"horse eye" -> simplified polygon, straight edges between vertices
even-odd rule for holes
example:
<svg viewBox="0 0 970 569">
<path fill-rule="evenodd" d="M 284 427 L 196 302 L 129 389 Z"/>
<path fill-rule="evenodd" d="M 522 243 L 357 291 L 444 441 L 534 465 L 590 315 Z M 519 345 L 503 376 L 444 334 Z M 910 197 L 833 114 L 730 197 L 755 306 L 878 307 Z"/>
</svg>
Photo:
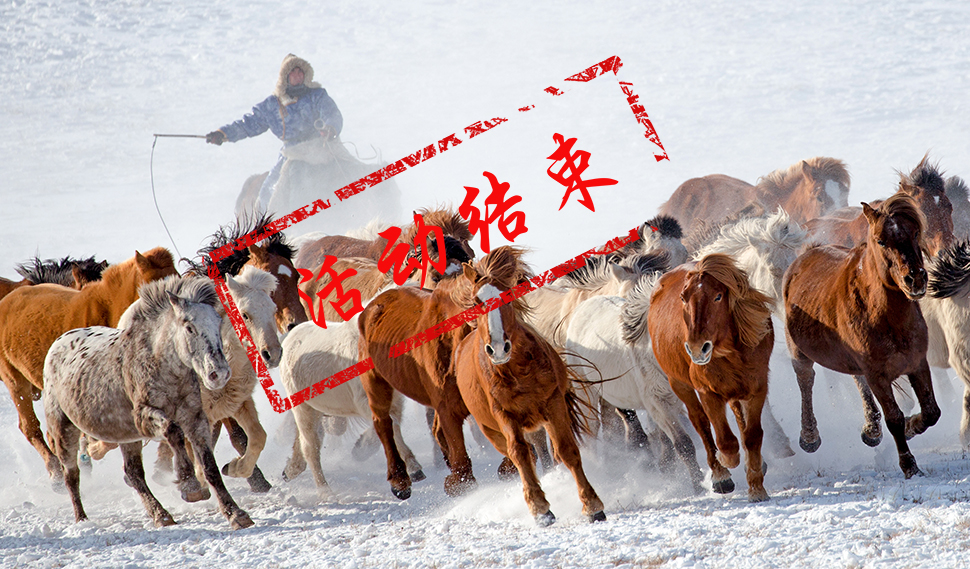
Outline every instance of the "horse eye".
<svg viewBox="0 0 970 569">
<path fill-rule="evenodd" d="M 245 320 L 250 321 L 251 319 L 250 315 L 247 313 L 243 313 L 242 315 Z"/>
<path fill-rule="evenodd" d="M 196 334 L 196 330 L 194 326 L 190 323 L 186 323 L 185 327 L 187 332 L 192 335 Z"/>
<path fill-rule="evenodd" d="M 718 293 L 714 300 L 717 302 L 721 301 L 722 297 L 722 294 L 720 293 Z"/>
<path fill-rule="evenodd" d="M 877 240 L 877 244 L 881 247 L 885 247 L 885 242 L 882 240 Z"/>
</svg>

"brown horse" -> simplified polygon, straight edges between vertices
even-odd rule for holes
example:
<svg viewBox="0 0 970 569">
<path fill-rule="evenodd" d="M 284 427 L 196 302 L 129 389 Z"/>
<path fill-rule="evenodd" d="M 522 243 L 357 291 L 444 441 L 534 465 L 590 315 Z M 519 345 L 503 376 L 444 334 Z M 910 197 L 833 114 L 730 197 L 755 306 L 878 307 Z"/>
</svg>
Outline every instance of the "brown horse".
<svg viewBox="0 0 970 569">
<path fill-rule="evenodd" d="M 550 438 L 555 456 L 570 469 L 578 485 L 584 513 L 592 521 L 606 521 L 602 503 L 584 474 L 577 440 L 586 424 L 579 408 L 580 403 L 571 386 L 575 375 L 570 373 L 558 352 L 530 326 L 522 321 L 521 314 L 528 308 L 523 300 L 519 299 L 479 316 L 472 332 L 461 341 L 454 355 L 457 382 L 462 398 L 484 434 L 499 452 L 514 464 L 522 480 L 526 504 L 539 525 L 546 526 L 556 520 L 537 478 L 533 456 L 524 433 L 544 427 Z M 522 251 L 504 246 L 495 249 L 475 266 L 465 264 L 454 294 L 455 300 L 465 309 L 499 297 L 530 274 L 521 261 Z"/>
<path fill-rule="evenodd" d="M 299 275 L 293 263 L 295 253 L 283 233 L 277 233 L 257 244 L 236 251 L 215 263 L 222 274 L 239 275 L 244 265 L 248 264 L 268 272 L 276 278 L 277 286 L 271 295 L 277 308 L 276 321 L 279 332 L 284 333 L 308 319 L 300 299 L 298 284 Z M 208 245 L 198 251 L 200 261 L 190 262 L 192 271 L 198 274 L 207 276 L 209 267 L 211 253 L 255 231 L 263 233 L 272 219 L 268 213 L 255 219 L 237 219 L 235 223 L 220 227 L 213 235 Z"/>
<path fill-rule="evenodd" d="M 785 274 L 783 291 L 787 316 L 786 324 L 787 340 L 802 397 L 802 408 L 800 445 L 808 452 L 814 452 L 821 444 L 812 403 L 815 362 L 841 373 L 866 377 L 860 388 L 867 384 L 882 408 L 886 424 L 896 443 L 901 468 L 907 479 L 921 472 L 906 443 L 907 434 L 919 434 L 937 422 L 940 412 L 933 390 L 927 358 L 928 330 L 917 301 L 926 294 L 927 274 L 923 266 L 922 251 L 923 219 L 915 201 L 904 193 L 896 193 L 875 209 L 863 203 L 863 212 L 869 227 L 867 240 L 853 249 L 834 246 L 814 246 L 797 258 Z M 900 375 L 907 375 L 920 404 L 921 414 L 907 419 L 900 410 L 893 395 L 892 384 Z"/>
<path fill-rule="evenodd" d="M 659 209 L 660 214 L 671 216 L 686 224 L 685 233 L 690 235 L 703 230 L 707 223 L 717 225 L 722 221 L 740 216 L 758 216 L 773 212 L 780 206 L 798 223 L 821 216 L 834 209 L 846 206 L 850 182 L 849 175 L 843 162 L 834 158 L 814 157 L 800 162 L 785 169 L 779 169 L 761 178 L 755 186 L 738 179 L 719 174 L 690 179 L 677 188 L 671 197 Z"/>
<path fill-rule="evenodd" d="M 684 265 L 662 276 L 651 298 L 648 326 L 654 352 L 674 391 L 686 406 L 691 421 L 704 443 L 716 493 L 729 493 L 735 489 L 728 468 L 736 467 L 740 461 L 738 440 L 730 430 L 724 406 L 729 403 L 739 425 L 745 450 L 749 501 L 758 502 L 769 499 L 763 485 L 764 467 L 761 450 L 763 434 L 761 416 L 768 389 L 768 365 L 774 340 L 770 314 L 772 300 L 751 287 L 746 274 L 736 266 L 732 258 L 723 254 L 710 254 L 693 265 Z"/>
<path fill-rule="evenodd" d="M 390 415 L 393 390 L 436 410 L 434 433 L 439 446 L 443 450 L 452 473 L 445 478 L 445 492 L 453 496 L 463 493 L 475 484 L 471 463 L 465 447 L 462 424 L 469 412 L 462 400 L 454 375 L 452 356 L 455 347 L 471 328 L 465 324 L 392 359 L 389 352 L 391 347 L 461 312 L 452 295 L 458 273 L 444 276 L 433 291 L 415 287 L 402 287 L 385 291 L 372 300 L 360 315 L 358 323 L 360 333 L 359 348 L 360 360 L 372 359 L 374 367 L 361 376 L 374 420 L 374 426 L 384 448 L 388 466 L 388 478 L 394 495 L 403 500 L 411 496 L 411 483 L 405 464 L 393 439 L 393 422 Z"/>
<path fill-rule="evenodd" d="M 32 392 L 43 389 L 43 366 L 48 349 L 58 336 L 72 329 L 98 325 L 115 327 L 121 315 L 138 297 L 138 288 L 144 283 L 177 274 L 171 253 L 163 248 L 156 248 L 143 255 L 136 251 L 135 257 L 105 270 L 101 280 L 87 284 L 80 291 L 54 284 L 41 284 L 16 289 L 0 301 L 0 374 L 18 410 L 20 429 L 43 458 L 52 479 L 60 481 L 63 477 L 60 464 L 45 442 L 32 403 Z"/>
<path fill-rule="evenodd" d="M 326 256 L 331 255 L 339 258 L 362 257 L 378 261 L 389 243 L 385 238 L 378 236 L 371 240 L 359 239 L 345 236 L 336 235 L 324 237 L 301 246 L 296 258 L 296 266 L 303 268 L 318 267 L 323 264 Z M 422 216 L 426 226 L 436 226 L 442 228 L 443 235 L 453 237 L 459 241 L 468 257 L 474 258 L 475 254 L 468 243 L 473 237 L 466 222 L 459 214 L 443 209 L 422 209 L 415 212 Z M 401 241 L 412 246 L 418 230 L 412 223 L 402 227 Z M 430 251 L 433 240 L 429 237 L 426 250 Z"/>
<path fill-rule="evenodd" d="M 915 200 L 925 220 L 924 244 L 926 253 L 933 256 L 950 244 L 954 237 L 953 207 L 946 190 L 944 181 L 936 166 L 929 163 L 926 155 L 909 175 L 901 173 L 897 193 L 906 194 Z M 866 241 L 869 231 L 869 225 L 860 207 L 853 207 L 836 210 L 825 216 L 810 220 L 803 225 L 808 233 L 807 242 L 837 245 L 850 248 Z M 870 202 L 870 207 L 877 207 L 881 201 Z"/>
</svg>

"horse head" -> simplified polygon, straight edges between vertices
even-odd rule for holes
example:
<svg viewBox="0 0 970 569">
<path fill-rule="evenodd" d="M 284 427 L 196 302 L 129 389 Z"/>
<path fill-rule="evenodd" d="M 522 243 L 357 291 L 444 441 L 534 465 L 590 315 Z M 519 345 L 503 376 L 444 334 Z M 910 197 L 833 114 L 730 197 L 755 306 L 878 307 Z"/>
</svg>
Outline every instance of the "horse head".
<svg viewBox="0 0 970 569">
<path fill-rule="evenodd" d="M 166 290 L 174 315 L 171 330 L 171 336 L 178 356 L 186 366 L 191 367 L 208 390 L 218 390 L 224 387 L 230 378 L 231 370 L 223 352 L 220 332 L 221 320 L 214 307 L 206 302 L 194 302 Z"/>
<path fill-rule="evenodd" d="M 692 362 L 697 365 L 707 365 L 715 355 L 723 356 L 735 351 L 737 341 L 749 347 L 755 347 L 770 330 L 770 311 L 771 299 L 750 286 L 746 273 L 737 267 L 730 256 L 716 253 L 705 256 L 687 273 L 681 293 L 684 320 L 687 331 L 685 349 Z"/>
<path fill-rule="evenodd" d="M 297 271 L 289 257 L 274 252 L 270 246 L 250 245 L 248 249 L 250 255 L 248 264 L 269 273 L 276 278 L 277 284 L 270 296 L 275 304 L 275 319 L 278 330 L 285 333 L 301 323 L 308 321 L 307 315 L 300 301 L 298 284 L 299 276 Z"/>
<path fill-rule="evenodd" d="M 277 281 L 275 277 L 266 271 L 247 265 L 237 279 L 227 274 L 225 279 L 231 295 L 259 352 L 267 366 L 271 368 L 279 365 L 282 354 L 282 350 L 276 330 L 276 306 L 271 297 L 271 293 L 276 289 Z"/>
<path fill-rule="evenodd" d="M 953 206 L 946 191 L 945 182 L 935 166 L 928 163 L 928 158 L 925 156 L 909 175 L 900 173 L 899 192 L 909 195 L 916 203 L 918 208 L 923 215 L 925 224 L 924 237 L 924 251 L 933 257 L 941 250 L 947 247 L 954 240 Z"/>
<path fill-rule="evenodd" d="M 178 275 L 172 255 L 167 249 L 160 247 L 156 247 L 143 255 L 136 250 L 135 257 L 135 263 L 138 273 L 138 283 L 142 284 L 162 279 L 169 276 Z"/>
<path fill-rule="evenodd" d="M 868 250 L 875 263 L 879 277 L 887 288 L 901 290 L 910 300 L 918 300 L 925 295 L 927 288 L 927 273 L 924 267 L 922 253 L 923 245 L 924 219 L 913 198 L 904 193 L 898 192 L 874 209 L 868 203 L 862 203 L 864 215 L 869 225 L 867 244 Z"/>
<path fill-rule="evenodd" d="M 677 266 L 686 262 L 689 258 L 689 254 L 683 242 L 683 231 L 678 221 L 671 216 L 659 215 L 644 223 L 639 230 L 643 243 L 641 250 L 645 253 L 660 250 L 668 252 L 670 266 Z"/>
<path fill-rule="evenodd" d="M 773 172 L 762 178 L 758 185 L 771 188 L 776 197 L 777 205 L 782 206 L 797 221 L 802 222 L 825 215 L 838 208 L 847 207 L 850 178 L 843 161 L 828 157 L 813 157 L 785 169 Z"/>
<path fill-rule="evenodd" d="M 469 263 L 462 265 L 462 274 L 452 296 L 459 305 L 467 308 L 479 303 L 485 303 L 487 309 L 489 303 L 500 298 L 502 294 L 530 277 L 529 269 L 520 261 L 525 250 L 504 246 L 495 249 L 479 262 L 476 266 Z M 484 352 L 494 366 L 507 363 L 511 360 L 514 341 L 520 329 L 517 320 L 522 312 L 528 309 L 522 298 L 489 310 L 479 318 L 475 331 L 484 346 Z"/>
</svg>

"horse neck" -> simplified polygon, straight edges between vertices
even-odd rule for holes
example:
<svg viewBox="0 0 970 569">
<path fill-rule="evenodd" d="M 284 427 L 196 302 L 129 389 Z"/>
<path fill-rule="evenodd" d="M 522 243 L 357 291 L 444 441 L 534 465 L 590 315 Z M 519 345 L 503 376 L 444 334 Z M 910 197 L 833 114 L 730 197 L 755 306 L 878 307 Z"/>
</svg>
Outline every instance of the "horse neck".
<svg viewBox="0 0 970 569">
<path fill-rule="evenodd" d="M 85 286 L 72 300 L 72 305 L 85 308 L 81 312 L 75 311 L 75 314 L 85 313 L 87 318 L 95 318 L 98 322 L 87 321 L 83 326 L 100 325 L 116 327 L 121 316 L 128 307 L 138 299 L 138 288 L 142 284 L 137 277 L 137 270 L 133 267 L 129 270 L 121 270 L 109 275 L 108 279 L 92 282 Z"/>
<path fill-rule="evenodd" d="M 900 309 L 911 309 L 916 303 L 912 301 L 897 287 L 890 286 L 882 280 L 875 256 L 866 243 L 853 249 L 854 253 L 849 256 L 849 262 L 862 269 L 850 272 L 855 276 L 850 282 L 866 302 L 870 314 L 870 318 L 885 315 L 890 317 L 897 316 Z"/>
</svg>

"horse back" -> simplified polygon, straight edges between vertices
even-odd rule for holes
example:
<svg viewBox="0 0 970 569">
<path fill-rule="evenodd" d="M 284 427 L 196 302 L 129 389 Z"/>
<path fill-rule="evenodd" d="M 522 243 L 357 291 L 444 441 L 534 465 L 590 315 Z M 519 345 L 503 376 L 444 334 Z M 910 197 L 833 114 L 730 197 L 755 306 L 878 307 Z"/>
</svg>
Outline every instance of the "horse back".
<svg viewBox="0 0 970 569">
<path fill-rule="evenodd" d="M 811 219 L 805 222 L 803 226 L 807 233 L 806 242 L 813 243 L 828 244 L 851 248 L 865 241 L 868 234 L 868 225 L 859 207 L 850 207 L 837 210 L 832 212 L 828 215 Z"/>
<path fill-rule="evenodd" d="M 756 201 L 755 186 L 736 178 L 720 174 L 715 174 L 688 180 L 679 186 L 667 201 L 659 209 L 660 214 L 670 216 L 687 225 L 684 229 L 685 234 L 691 233 L 700 221 L 716 222 L 727 218 Z"/>
<path fill-rule="evenodd" d="M 340 235 L 324 236 L 317 240 L 301 246 L 294 263 L 298 267 L 305 268 L 320 267 L 328 255 L 335 256 L 339 258 L 356 257 L 361 257 L 378 261 L 387 242 L 384 238 L 380 237 L 374 241 L 368 241 Z"/>
</svg>

